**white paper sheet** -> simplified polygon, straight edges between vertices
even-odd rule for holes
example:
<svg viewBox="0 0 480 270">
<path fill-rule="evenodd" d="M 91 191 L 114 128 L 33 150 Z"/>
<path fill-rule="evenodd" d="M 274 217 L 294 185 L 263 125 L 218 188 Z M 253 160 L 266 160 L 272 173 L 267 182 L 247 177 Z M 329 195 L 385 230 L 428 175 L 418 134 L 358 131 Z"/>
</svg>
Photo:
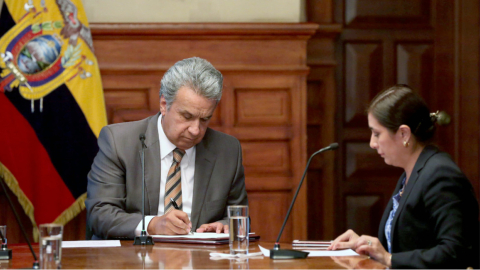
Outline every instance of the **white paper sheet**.
<svg viewBox="0 0 480 270">
<path fill-rule="evenodd" d="M 88 247 L 121 247 L 120 240 L 85 240 L 83 241 L 62 241 L 62 248 L 69 248 Z"/>
<path fill-rule="evenodd" d="M 319 251 L 303 250 L 309 252 L 308 257 L 321 257 L 340 256 L 359 256 L 359 254 L 354 251 L 350 249 L 345 249 L 347 250 L 324 251 Z M 259 245 L 259 247 L 262 252 L 264 256 L 269 257 L 271 252 L 267 249 L 266 249 Z"/>
</svg>

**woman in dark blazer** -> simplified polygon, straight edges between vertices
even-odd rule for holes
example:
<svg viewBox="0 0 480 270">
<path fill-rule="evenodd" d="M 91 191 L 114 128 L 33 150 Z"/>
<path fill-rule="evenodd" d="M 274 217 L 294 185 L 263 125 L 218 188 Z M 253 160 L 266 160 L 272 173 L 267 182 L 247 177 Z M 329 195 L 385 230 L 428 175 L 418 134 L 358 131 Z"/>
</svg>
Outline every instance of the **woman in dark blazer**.
<svg viewBox="0 0 480 270">
<path fill-rule="evenodd" d="M 405 169 L 405 171 L 400 178 L 384 213 L 380 224 L 378 238 L 365 235 L 359 236 L 350 229 L 335 239 L 329 249 L 333 250 L 351 248 L 360 254 L 365 254 L 391 268 L 465 268 L 470 267 L 479 268 L 479 207 L 471 183 L 446 153 L 440 151 L 429 143 L 433 138 L 437 114 L 431 114 L 423 100 L 406 85 L 396 85 L 379 94 L 372 102 L 368 110 L 368 118 L 369 126 L 372 131 L 370 146 L 378 152 L 387 164 Z"/>
</svg>

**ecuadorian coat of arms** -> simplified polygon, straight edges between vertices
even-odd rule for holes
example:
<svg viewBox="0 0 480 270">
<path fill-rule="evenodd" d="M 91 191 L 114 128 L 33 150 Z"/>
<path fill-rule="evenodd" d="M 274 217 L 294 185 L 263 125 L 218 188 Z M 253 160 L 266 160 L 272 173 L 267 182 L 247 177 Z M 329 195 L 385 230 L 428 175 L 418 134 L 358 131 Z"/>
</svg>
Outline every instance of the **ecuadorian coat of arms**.
<svg viewBox="0 0 480 270">
<path fill-rule="evenodd" d="M 16 25 L 0 39 L 0 51 L 2 59 L 0 66 L 3 70 L 0 76 L 0 91 L 10 91 L 17 86 L 22 97 L 31 101 L 31 111 L 35 111 L 35 101 L 39 101 L 39 111 L 43 111 L 43 98 L 63 83 L 71 84 L 80 83 L 75 80 L 90 80 L 89 84 L 101 84 L 94 54 L 90 30 L 86 21 L 85 15 L 79 13 L 77 8 L 71 0 L 63 0 L 49 1 L 41 0 L 37 1 L 29 0 L 23 5 L 15 5 L 10 12 L 19 18 Z M 73 84 L 69 89 L 76 89 Z"/>
</svg>

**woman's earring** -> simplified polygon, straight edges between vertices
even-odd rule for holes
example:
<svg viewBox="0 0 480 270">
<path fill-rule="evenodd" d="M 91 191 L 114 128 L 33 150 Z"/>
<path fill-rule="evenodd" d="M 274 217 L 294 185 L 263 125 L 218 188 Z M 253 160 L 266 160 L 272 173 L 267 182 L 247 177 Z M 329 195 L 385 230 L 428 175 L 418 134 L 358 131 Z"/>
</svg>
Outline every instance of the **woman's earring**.
<svg viewBox="0 0 480 270">
<path fill-rule="evenodd" d="M 403 143 L 404 147 L 408 147 L 409 146 L 409 142 L 408 141 L 404 141 Z"/>
</svg>

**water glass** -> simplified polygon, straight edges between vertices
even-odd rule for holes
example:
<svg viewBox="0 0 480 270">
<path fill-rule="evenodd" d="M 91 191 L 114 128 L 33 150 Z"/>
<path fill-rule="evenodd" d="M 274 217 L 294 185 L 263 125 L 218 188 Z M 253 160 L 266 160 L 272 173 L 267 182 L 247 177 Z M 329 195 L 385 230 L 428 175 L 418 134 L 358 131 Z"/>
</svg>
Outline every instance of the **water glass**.
<svg viewBox="0 0 480 270">
<path fill-rule="evenodd" d="M 63 229 L 63 225 L 57 224 L 41 224 L 39 227 L 39 231 L 40 239 L 39 243 L 40 253 L 40 269 L 61 269 L 61 258 Z"/>
<path fill-rule="evenodd" d="M 248 254 L 249 240 L 249 233 L 248 206 L 244 205 L 234 205 L 232 206 L 228 206 L 229 230 L 229 236 L 230 254 Z"/>
</svg>

